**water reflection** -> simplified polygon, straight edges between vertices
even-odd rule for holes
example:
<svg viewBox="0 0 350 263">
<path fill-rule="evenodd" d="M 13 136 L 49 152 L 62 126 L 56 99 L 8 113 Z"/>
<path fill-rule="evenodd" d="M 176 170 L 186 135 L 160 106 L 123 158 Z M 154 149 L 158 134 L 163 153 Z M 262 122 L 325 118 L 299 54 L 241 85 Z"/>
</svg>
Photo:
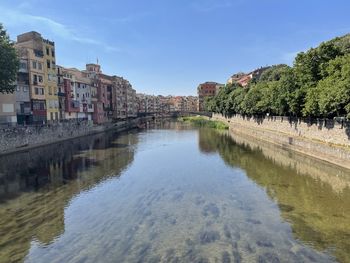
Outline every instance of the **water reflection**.
<svg viewBox="0 0 350 263">
<path fill-rule="evenodd" d="M 228 133 L 219 134 L 215 131 L 200 130 L 199 144 L 202 151 L 207 152 L 218 152 L 225 162 L 234 167 L 239 167 L 245 170 L 249 178 L 264 188 L 268 195 L 277 202 L 283 218 L 291 224 L 294 236 L 299 239 L 321 251 L 331 250 L 340 262 L 350 262 L 350 176 L 349 171 L 330 164 L 282 149 L 278 147 L 236 134 Z"/>
<path fill-rule="evenodd" d="M 250 140 L 207 129 L 196 129 L 176 122 L 155 123 L 160 128 L 137 133 L 133 132 L 118 136 L 112 133 L 104 134 L 1 158 L 0 175 L 0 262 L 220 262 L 331 262 L 336 259 L 346 263 L 349 259 L 349 188 L 349 180 L 347 171 Z"/>
<path fill-rule="evenodd" d="M 33 239 L 47 245 L 51 243 L 65 231 L 64 211 L 73 197 L 81 192 L 92 187 L 110 176 L 118 175 L 133 161 L 134 147 L 137 142 L 137 137 L 131 134 L 120 137 L 112 133 L 87 137 L 63 143 L 36 149 L 23 153 L 1 157 L 0 162 L 0 220 L 0 262 L 21 262 L 28 252 Z"/>
</svg>

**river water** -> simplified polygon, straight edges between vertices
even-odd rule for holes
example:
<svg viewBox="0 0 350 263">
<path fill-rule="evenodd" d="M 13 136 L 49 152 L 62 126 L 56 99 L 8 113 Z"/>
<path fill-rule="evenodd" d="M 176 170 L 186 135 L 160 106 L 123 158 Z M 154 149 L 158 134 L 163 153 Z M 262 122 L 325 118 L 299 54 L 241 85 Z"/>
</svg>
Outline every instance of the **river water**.
<svg viewBox="0 0 350 263">
<path fill-rule="evenodd" d="M 283 149 L 240 136 L 209 129 L 199 129 L 175 122 L 165 122 L 152 129 L 121 134 L 107 133 L 36 149 L 0 158 L 0 262 L 217 262 L 350 262 L 350 171 Z"/>
</svg>

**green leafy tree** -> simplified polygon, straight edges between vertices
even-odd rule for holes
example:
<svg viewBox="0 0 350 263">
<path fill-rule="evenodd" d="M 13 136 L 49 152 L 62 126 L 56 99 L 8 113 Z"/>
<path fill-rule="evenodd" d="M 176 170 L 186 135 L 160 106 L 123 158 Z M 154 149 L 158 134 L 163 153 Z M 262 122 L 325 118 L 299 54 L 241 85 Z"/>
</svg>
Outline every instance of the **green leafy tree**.
<svg viewBox="0 0 350 263">
<path fill-rule="evenodd" d="M 262 74 L 254 79 L 244 88 L 236 84 L 227 86 L 221 90 L 219 94 L 212 99 L 211 104 L 211 109 L 216 112 L 227 115 L 228 114 L 237 113 L 250 115 L 270 113 L 276 115 L 286 115 L 319 117 L 350 116 L 350 34 L 343 37 L 339 38 L 323 43 L 319 46 L 298 54 L 292 67 L 285 65 L 276 65 L 266 68 Z"/>
<path fill-rule="evenodd" d="M 317 92 L 319 97 L 318 102 L 320 113 L 323 117 L 343 116 L 348 114 L 350 118 L 350 53 L 349 55 L 338 57 L 330 62 L 326 70 L 328 76 L 324 79 L 319 82 L 317 86 Z"/>
<path fill-rule="evenodd" d="M 236 87 L 230 94 L 230 100 L 232 104 L 232 113 L 243 113 L 243 108 L 242 103 L 244 99 L 247 92 L 247 89 L 245 89 L 241 87 Z"/>
<path fill-rule="evenodd" d="M 258 82 L 267 81 L 279 81 L 282 76 L 283 75 L 286 68 L 288 68 L 290 67 L 284 64 L 280 64 L 278 65 L 274 65 L 264 71 L 261 75 L 258 81 Z"/>
<path fill-rule="evenodd" d="M 307 89 L 307 93 L 305 99 L 305 104 L 303 110 L 302 109 L 303 116 L 311 116 L 315 117 L 319 116 L 320 112 L 318 103 L 319 99 L 319 96 L 318 89 L 314 87 Z"/>
<path fill-rule="evenodd" d="M 256 85 L 252 85 L 246 95 L 242 103 L 243 114 L 244 113 L 248 115 L 260 114 L 260 107 L 259 103 L 261 99 L 262 95 L 262 93 L 258 86 Z"/>
<path fill-rule="evenodd" d="M 1 23 L 0 26 L 0 93 L 14 93 L 14 83 L 16 80 L 19 63 L 16 51 L 13 44 L 10 40 L 8 35 Z"/>
</svg>

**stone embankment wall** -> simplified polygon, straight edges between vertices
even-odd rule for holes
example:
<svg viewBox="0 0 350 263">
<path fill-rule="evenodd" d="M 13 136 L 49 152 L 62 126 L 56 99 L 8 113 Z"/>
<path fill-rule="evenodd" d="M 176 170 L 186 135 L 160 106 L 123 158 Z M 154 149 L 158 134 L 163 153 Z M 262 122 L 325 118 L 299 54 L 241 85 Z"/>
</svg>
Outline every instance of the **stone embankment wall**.
<svg viewBox="0 0 350 263">
<path fill-rule="evenodd" d="M 31 147 L 34 147 L 71 139 L 83 136 L 90 135 L 110 130 L 123 131 L 135 127 L 140 123 L 147 121 L 147 117 L 114 123 L 110 123 L 100 126 L 95 126 L 87 122 L 68 122 L 58 123 L 50 125 L 21 127 L 7 128 L 0 129 L 0 154 L 9 153 L 27 149 Z"/>
<path fill-rule="evenodd" d="M 350 169 L 350 127 L 349 123 L 341 123 L 331 120 L 317 120 L 312 122 L 305 120 L 292 120 L 287 117 L 272 117 L 258 118 L 235 115 L 231 117 L 225 117 L 220 114 L 213 114 L 213 119 L 223 121 L 229 125 L 232 132 L 247 135 L 265 141 L 279 145 L 286 148 L 312 156 Z"/>
</svg>

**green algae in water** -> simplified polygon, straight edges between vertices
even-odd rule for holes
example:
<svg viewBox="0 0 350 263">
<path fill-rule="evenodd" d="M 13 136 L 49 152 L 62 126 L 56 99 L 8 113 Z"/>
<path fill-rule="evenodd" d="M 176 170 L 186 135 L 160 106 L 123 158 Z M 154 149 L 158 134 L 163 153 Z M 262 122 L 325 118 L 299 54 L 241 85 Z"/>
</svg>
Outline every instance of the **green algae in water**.
<svg viewBox="0 0 350 263">
<path fill-rule="evenodd" d="M 197 116 L 198 117 L 183 117 L 179 118 L 179 121 L 190 123 L 198 127 L 214 128 L 215 129 L 221 130 L 225 130 L 229 129 L 229 126 L 226 124 L 220 121 L 215 121 L 205 118 Z"/>
</svg>

